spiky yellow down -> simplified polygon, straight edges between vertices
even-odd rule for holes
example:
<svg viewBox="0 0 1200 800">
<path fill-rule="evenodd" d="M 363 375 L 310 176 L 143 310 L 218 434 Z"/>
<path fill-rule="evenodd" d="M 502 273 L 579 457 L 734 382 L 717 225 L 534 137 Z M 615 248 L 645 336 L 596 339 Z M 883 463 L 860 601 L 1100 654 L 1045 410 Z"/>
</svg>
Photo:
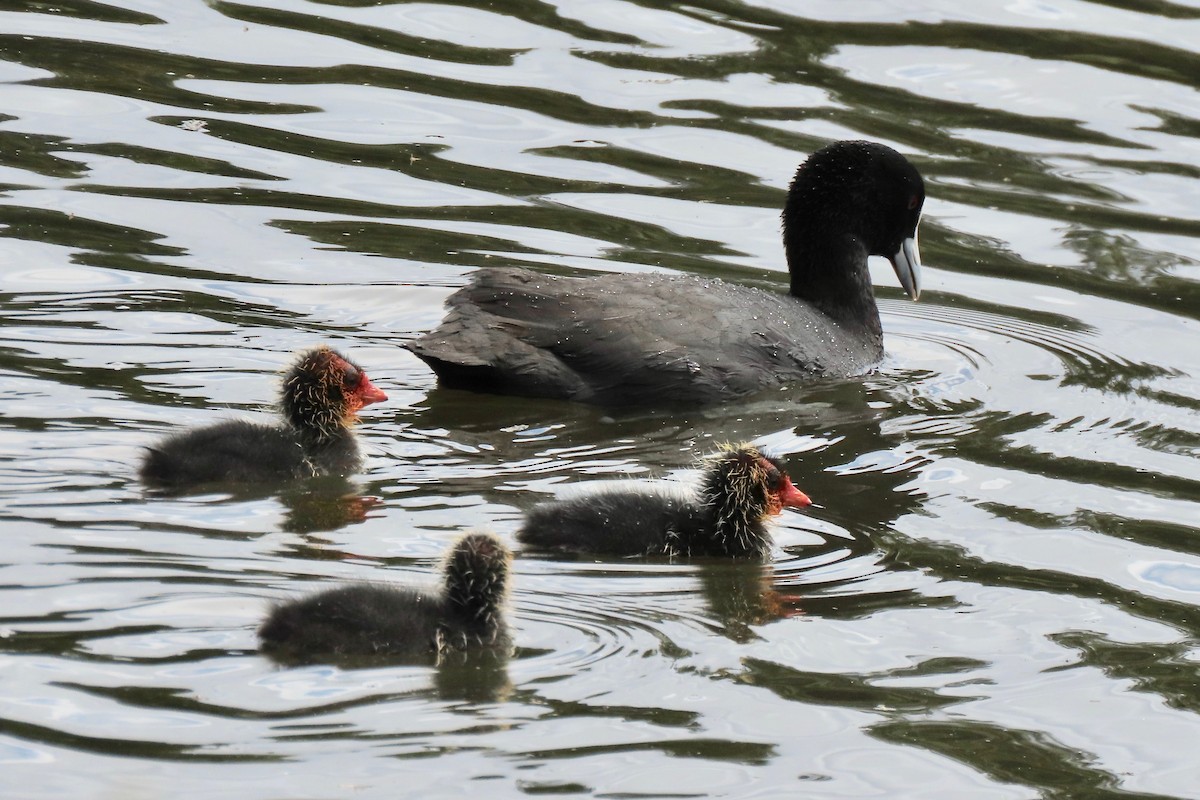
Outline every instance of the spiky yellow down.
<svg viewBox="0 0 1200 800">
<path fill-rule="evenodd" d="M 768 517 L 780 513 L 785 504 L 794 501 L 783 496 L 784 491 L 793 493 L 807 504 L 807 498 L 793 488 L 780 464 L 749 443 L 732 444 L 725 443 L 718 446 L 718 453 L 711 457 L 700 492 L 701 501 L 711 509 L 715 522 L 715 534 L 728 551 L 766 553 L 771 543 L 764 524 Z"/>
<path fill-rule="evenodd" d="M 807 497 L 794 487 L 781 465 L 751 445 L 725 445 L 705 464 L 695 495 L 659 487 L 616 487 L 537 505 L 528 511 L 516 538 L 529 546 L 571 552 L 636 556 L 762 558 L 770 554 L 771 541 L 766 518 L 787 506 L 802 507 L 811 504 Z"/>
<path fill-rule="evenodd" d="M 282 413 L 295 428 L 319 441 L 326 441 L 337 437 L 358 421 L 357 412 L 364 404 L 354 393 L 362 374 L 358 366 L 325 345 L 303 352 L 284 377 L 280 404 Z"/>
<path fill-rule="evenodd" d="M 721 443 L 718 447 L 718 455 L 709 458 L 714 461 L 727 460 L 731 462 L 728 474 L 730 492 L 735 505 L 744 506 L 752 505 L 764 491 L 767 485 L 768 467 L 771 466 L 757 447 L 747 443 L 736 444 L 730 443 Z"/>
<path fill-rule="evenodd" d="M 299 354 L 283 378 L 278 401 L 283 421 L 271 424 L 232 420 L 175 434 L 148 449 L 138 475 L 148 487 L 178 491 L 207 484 L 281 481 L 323 475 L 346 475 L 361 469 L 361 459 L 352 429 L 357 411 L 366 405 L 387 400 L 386 394 L 375 386 L 355 364 L 324 345 Z"/>
</svg>

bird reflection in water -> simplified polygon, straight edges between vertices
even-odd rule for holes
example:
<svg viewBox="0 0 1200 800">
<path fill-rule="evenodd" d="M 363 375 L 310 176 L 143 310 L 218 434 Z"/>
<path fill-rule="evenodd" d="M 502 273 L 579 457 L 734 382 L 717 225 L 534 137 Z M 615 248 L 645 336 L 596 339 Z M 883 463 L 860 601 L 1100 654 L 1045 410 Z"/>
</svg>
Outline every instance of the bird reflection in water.
<svg viewBox="0 0 1200 800">
<path fill-rule="evenodd" d="M 753 627 L 784 618 L 804 615 L 803 595 L 776 588 L 774 569 L 769 563 L 714 561 L 701 564 L 699 575 L 703 594 L 711 615 L 724 626 L 723 635 L 736 642 L 743 643 L 759 638 Z"/>
</svg>

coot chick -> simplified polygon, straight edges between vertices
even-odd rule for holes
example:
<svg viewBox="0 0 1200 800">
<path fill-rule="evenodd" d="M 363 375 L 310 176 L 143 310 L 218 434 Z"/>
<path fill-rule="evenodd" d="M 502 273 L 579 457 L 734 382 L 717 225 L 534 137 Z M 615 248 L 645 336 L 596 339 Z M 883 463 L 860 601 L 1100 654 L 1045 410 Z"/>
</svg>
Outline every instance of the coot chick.
<svg viewBox="0 0 1200 800">
<path fill-rule="evenodd" d="M 794 486 L 778 460 L 768 457 L 751 445 L 726 446 L 710 460 L 695 496 L 659 489 L 605 490 L 566 500 L 540 504 L 529 511 L 516 538 L 524 544 L 543 550 L 623 556 L 637 556 L 762 558 L 769 554 L 772 540 L 766 526 L 767 517 L 779 514 L 784 507 L 807 507 L 812 501 Z"/>
<path fill-rule="evenodd" d="M 280 662 L 309 663 L 348 657 L 384 657 L 397 660 L 439 661 L 445 654 L 486 650 L 507 655 L 512 643 L 502 611 L 507 592 L 510 551 L 491 534 L 474 533 L 463 536 L 449 550 L 442 567 L 443 587 L 435 592 L 363 583 L 344 585 L 274 607 L 258 631 L 263 651 Z"/>
<path fill-rule="evenodd" d="M 587 278 L 556 277 L 518 269 L 484 269 L 445 302 L 449 312 L 440 327 L 404 345 L 436 371 L 441 386 L 502 394 L 564 399 L 606 406 L 701 405 L 726 401 L 758 391 L 821 378 L 859 375 L 883 358 L 882 331 L 867 264 L 868 255 L 887 256 L 906 292 L 915 300 L 921 291 L 917 229 L 925 196 L 922 176 L 902 155 L 882 144 L 843 140 L 816 151 L 797 169 L 781 219 L 791 290 L 786 296 L 696 275 L 619 273 Z"/>
<path fill-rule="evenodd" d="M 176 434 L 147 449 L 138 475 L 146 486 L 177 490 L 210 483 L 245 483 L 353 473 L 361 469 L 361 458 L 352 426 L 357 420 L 357 412 L 367 405 L 388 399 L 356 364 L 325 345 L 301 353 L 285 375 L 278 404 L 282 420 L 274 425 L 235 420 Z"/>
</svg>

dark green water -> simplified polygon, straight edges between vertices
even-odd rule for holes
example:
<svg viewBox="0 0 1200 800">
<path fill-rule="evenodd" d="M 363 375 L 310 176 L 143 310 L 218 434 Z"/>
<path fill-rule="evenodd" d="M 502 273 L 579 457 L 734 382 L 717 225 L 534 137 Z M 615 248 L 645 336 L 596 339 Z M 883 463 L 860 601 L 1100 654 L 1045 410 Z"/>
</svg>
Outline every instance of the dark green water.
<svg viewBox="0 0 1200 800">
<path fill-rule="evenodd" d="M 1200 798 L 1200 6 L 1166 2 L 741 2 L 650 3 L 96 2 L 33 3 L 0 2 L 0 797 L 9 798 L 290 798 L 513 796 L 833 798 Z M 557 271 L 681 270 L 782 289 L 786 284 L 777 220 L 788 178 L 807 153 L 835 138 L 872 138 L 903 150 L 925 175 L 929 194 L 921 234 L 926 286 L 919 305 L 906 301 L 884 261 L 874 267 L 889 356 L 876 374 L 707 411 L 627 413 L 437 390 L 427 369 L 398 344 L 436 324 L 446 295 L 480 265 L 522 265 Z M 571 562 L 518 557 L 512 611 L 519 655 L 500 667 L 277 668 L 256 654 L 254 628 L 271 601 L 347 580 L 429 581 L 438 554 L 464 528 L 490 528 L 511 542 L 521 509 L 582 482 L 629 477 L 691 479 L 697 458 L 724 440 L 768 445 L 821 507 L 784 515 L 770 566 Z M 262 412 L 291 353 L 323 340 L 349 351 L 392 400 L 363 414 L 369 468 L 362 477 L 246 496 L 146 497 L 133 476 L 140 449 L 168 430 Z"/>
</svg>

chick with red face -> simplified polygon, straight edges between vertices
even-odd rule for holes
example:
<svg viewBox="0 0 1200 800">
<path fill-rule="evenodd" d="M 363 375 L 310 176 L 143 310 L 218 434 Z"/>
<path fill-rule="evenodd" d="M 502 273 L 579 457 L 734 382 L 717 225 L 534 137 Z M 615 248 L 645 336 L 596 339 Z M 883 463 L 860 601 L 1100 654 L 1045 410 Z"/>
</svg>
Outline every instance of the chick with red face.
<svg viewBox="0 0 1200 800">
<path fill-rule="evenodd" d="M 362 459 L 353 429 L 359 411 L 367 405 L 387 400 L 386 394 L 375 386 L 359 366 L 326 345 L 300 353 L 284 376 L 278 407 L 281 420 L 273 425 L 233 420 L 172 435 L 146 450 L 138 475 L 147 487 L 178 490 L 210 484 L 258 483 L 327 475 L 347 475 L 362 469 Z"/>
<path fill-rule="evenodd" d="M 624 488 L 598 491 L 567 500 L 543 503 L 530 510 L 515 537 L 529 548 L 547 551 L 620 556 L 634 556 L 764 558 L 769 554 L 772 541 L 766 522 L 785 508 L 802 508 L 811 505 L 811 500 L 795 487 L 780 463 L 749 443 L 725 447 L 710 459 L 694 495 L 653 487 Z"/>
</svg>

